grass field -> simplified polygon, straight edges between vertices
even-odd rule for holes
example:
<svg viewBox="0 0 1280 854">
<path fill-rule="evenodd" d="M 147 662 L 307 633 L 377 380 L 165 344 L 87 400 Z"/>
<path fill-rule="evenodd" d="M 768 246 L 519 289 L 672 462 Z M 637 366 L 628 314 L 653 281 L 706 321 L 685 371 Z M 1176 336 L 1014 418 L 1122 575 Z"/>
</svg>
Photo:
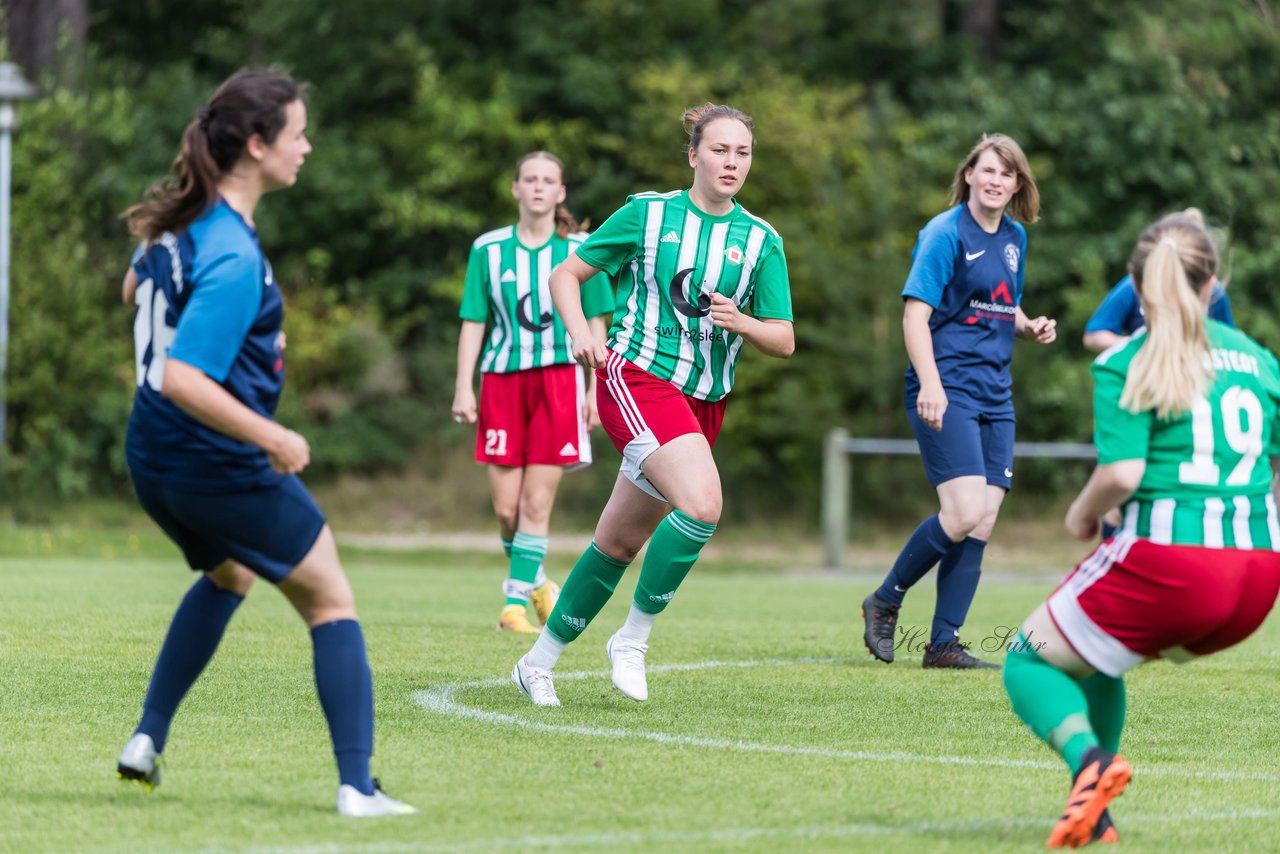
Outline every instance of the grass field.
<svg viewBox="0 0 1280 854">
<path fill-rule="evenodd" d="M 137 718 L 148 675 L 169 617 L 191 579 L 169 546 L 149 536 L 87 534 L 58 540 L 36 532 L 0 532 L 0 706 L 0 764 L 10 775 L 0 814 L 0 848 L 15 851 L 593 851 L 855 851 L 904 846 L 929 851 L 1039 851 L 1067 794 L 1066 768 L 1010 714 L 997 673 L 924 672 L 910 653 L 890 667 L 870 661 L 861 650 L 857 605 L 873 578 L 785 572 L 776 562 L 713 560 L 700 565 L 655 630 L 650 655 L 650 702 L 626 701 L 610 684 L 602 645 L 625 614 L 631 580 L 556 670 L 562 709 L 534 709 L 505 679 L 530 640 L 494 633 L 501 569 L 494 555 L 476 552 L 345 552 L 368 637 L 378 708 L 375 772 L 393 795 L 423 808 L 417 817 L 353 822 L 333 813 L 336 776 L 312 681 L 308 635 L 278 594 L 261 584 L 239 611 L 216 658 L 178 713 L 166 753 L 165 784 L 152 794 L 114 780 L 114 759 Z M 1124 850 L 1274 850 L 1280 841 L 1280 619 L 1237 649 L 1188 666 L 1149 665 L 1130 677 L 1130 717 L 1123 751 L 1138 769 L 1127 793 L 1112 807 Z M 1043 598 L 1059 568 L 1040 566 L 1032 573 L 992 572 L 980 589 L 965 637 L 975 642 L 1015 623 Z M 909 598 L 901 621 L 928 629 L 933 594 L 926 583 Z M 547 568 L 562 577 L 566 561 L 557 558 Z"/>
</svg>

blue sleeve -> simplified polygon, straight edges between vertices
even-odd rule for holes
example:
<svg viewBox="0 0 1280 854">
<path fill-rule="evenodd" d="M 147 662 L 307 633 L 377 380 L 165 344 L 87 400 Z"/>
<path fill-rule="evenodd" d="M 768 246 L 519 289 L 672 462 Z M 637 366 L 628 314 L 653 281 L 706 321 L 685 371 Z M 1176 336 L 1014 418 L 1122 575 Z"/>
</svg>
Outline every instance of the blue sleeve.
<svg viewBox="0 0 1280 854">
<path fill-rule="evenodd" d="M 953 277 L 958 246 L 958 233 L 953 223 L 950 227 L 935 221 L 922 229 L 913 254 L 913 262 L 901 297 L 919 299 L 936 309 L 941 304 L 943 292 Z"/>
<path fill-rule="evenodd" d="M 261 308 L 264 278 L 261 257 L 248 253 L 227 253 L 216 257 L 192 275 L 193 290 L 179 317 L 175 339 L 168 356 L 197 368 L 219 383 L 226 379 Z"/>
<path fill-rule="evenodd" d="M 1220 285 L 1214 284 L 1209 309 L 1209 317 L 1233 328 L 1237 327 L 1232 314 L 1228 293 Z"/>
<path fill-rule="evenodd" d="M 1130 335 L 1134 330 L 1128 328 L 1128 319 L 1134 312 L 1138 300 L 1131 276 L 1126 276 L 1115 285 L 1103 300 L 1087 323 L 1085 329 L 1086 333 L 1102 331 L 1109 331 L 1119 335 Z"/>
</svg>

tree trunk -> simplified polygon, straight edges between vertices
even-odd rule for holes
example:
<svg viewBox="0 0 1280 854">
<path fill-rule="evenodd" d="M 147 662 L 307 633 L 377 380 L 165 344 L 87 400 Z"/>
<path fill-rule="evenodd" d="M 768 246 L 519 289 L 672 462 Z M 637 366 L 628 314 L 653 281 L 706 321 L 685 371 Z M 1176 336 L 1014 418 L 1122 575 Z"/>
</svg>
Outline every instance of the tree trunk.
<svg viewBox="0 0 1280 854">
<path fill-rule="evenodd" d="M 11 56 L 22 68 L 26 76 L 36 82 L 44 72 L 51 70 L 59 82 L 70 84 L 75 78 L 86 41 L 89 19 L 89 0 L 3 0 Z"/>
<path fill-rule="evenodd" d="M 987 62 L 994 62 L 999 57 L 999 25 L 1001 4 L 1000 0 L 968 0 L 960 6 L 958 24 L 959 31 L 969 35 L 977 42 L 980 56 Z"/>
</svg>

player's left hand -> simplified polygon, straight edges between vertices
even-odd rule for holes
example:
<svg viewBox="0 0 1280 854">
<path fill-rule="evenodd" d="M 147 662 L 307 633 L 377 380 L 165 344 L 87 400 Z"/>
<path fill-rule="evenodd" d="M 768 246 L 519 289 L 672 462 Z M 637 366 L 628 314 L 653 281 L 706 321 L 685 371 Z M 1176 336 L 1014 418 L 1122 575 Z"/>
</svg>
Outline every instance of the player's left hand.
<svg viewBox="0 0 1280 854">
<path fill-rule="evenodd" d="M 1078 539 L 1087 541 L 1096 538 L 1099 532 L 1099 520 L 1084 513 L 1078 501 L 1072 503 L 1065 517 L 1064 524 L 1069 534 Z"/>
<path fill-rule="evenodd" d="M 714 325 L 727 331 L 741 334 L 746 324 L 747 316 L 741 313 L 733 300 L 719 293 L 713 292 L 711 296 L 711 317 Z"/>
<path fill-rule="evenodd" d="M 1049 344 L 1056 340 L 1056 320 L 1045 316 L 1041 316 L 1028 320 L 1022 331 L 1022 337 L 1043 344 Z"/>
</svg>

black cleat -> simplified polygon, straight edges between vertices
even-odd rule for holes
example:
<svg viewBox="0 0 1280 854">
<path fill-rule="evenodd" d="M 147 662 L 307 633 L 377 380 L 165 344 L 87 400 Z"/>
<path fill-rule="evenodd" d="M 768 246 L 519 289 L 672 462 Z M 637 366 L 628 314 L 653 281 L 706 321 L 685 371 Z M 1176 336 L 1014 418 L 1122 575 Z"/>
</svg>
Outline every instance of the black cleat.
<svg viewBox="0 0 1280 854">
<path fill-rule="evenodd" d="M 1109 814 L 1109 809 L 1104 809 L 1093 831 L 1091 842 L 1108 843 L 1119 842 L 1118 832 L 1114 825 Z"/>
<path fill-rule="evenodd" d="M 968 652 L 968 645 L 955 640 L 937 645 L 930 644 L 926 646 L 922 662 L 922 668 L 955 669 L 1000 669 L 999 665 L 976 658 Z"/>
<path fill-rule="evenodd" d="M 885 663 L 892 663 L 895 657 L 894 638 L 900 606 L 880 599 L 873 592 L 861 603 L 861 611 L 865 623 L 864 636 L 864 644 L 872 656 Z"/>
</svg>

